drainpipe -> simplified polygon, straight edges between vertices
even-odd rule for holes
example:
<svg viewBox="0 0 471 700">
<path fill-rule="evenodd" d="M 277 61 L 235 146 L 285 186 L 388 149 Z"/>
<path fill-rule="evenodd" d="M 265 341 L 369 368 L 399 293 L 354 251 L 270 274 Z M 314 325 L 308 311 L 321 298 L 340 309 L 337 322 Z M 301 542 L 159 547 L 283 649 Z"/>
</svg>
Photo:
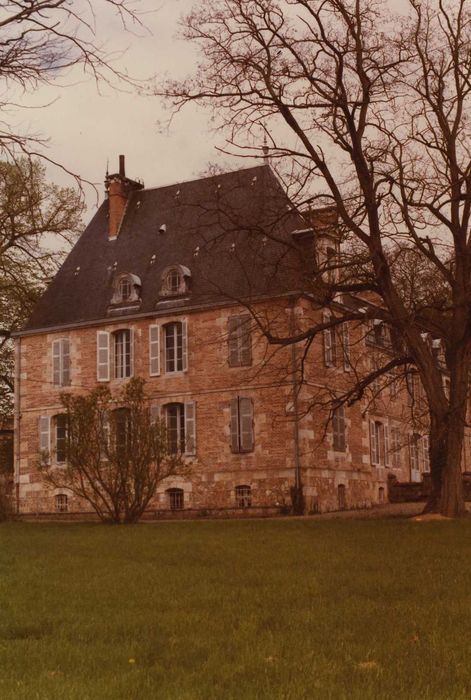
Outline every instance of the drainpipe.
<svg viewBox="0 0 471 700">
<path fill-rule="evenodd" d="M 14 397 L 14 433 L 15 449 L 14 472 L 15 495 L 16 507 L 16 512 L 19 513 L 19 497 L 20 475 L 20 425 L 21 421 L 20 404 L 20 389 L 21 367 L 21 338 L 15 339 L 15 374 Z"/>
<path fill-rule="evenodd" d="M 291 365 L 292 397 L 294 420 L 293 424 L 294 438 L 294 452 L 295 480 L 293 498 L 293 513 L 299 515 L 304 513 L 303 492 L 300 458 L 299 439 L 299 424 L 298 395 L 297 362 L 297 352 L 296 343 L 291 343 Z M 293 336 L 295 332 L 295 308 L 296 298 L 290 298 L 290 335 Z"/>
</svg>

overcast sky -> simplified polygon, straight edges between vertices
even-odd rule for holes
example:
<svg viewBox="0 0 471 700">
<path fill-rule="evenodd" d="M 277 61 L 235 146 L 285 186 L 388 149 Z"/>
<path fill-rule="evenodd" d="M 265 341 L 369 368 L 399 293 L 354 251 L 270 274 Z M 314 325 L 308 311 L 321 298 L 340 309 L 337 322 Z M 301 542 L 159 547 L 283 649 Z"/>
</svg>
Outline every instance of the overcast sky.
<svg viewBox="0 0 471 700">
<path fill-rule="evenodd" d="M 158 98 L 141 96 L 134 93 L 120 93 L 102 85 L 99 93 L 94 82 L 77 73 L 71 73 L 53 85 L 23 97 L 23 104 L 36 107 L 19 113 L 14 120 L 25 129 L 45 135 L 50 139 L 47 155 L 89 180 L 100 183 L 100 202 L 103 197 L 103 182 L 108 157 L 110 162 L 110 172 L 117 171 L 119 154 L 126 154 L 126 174 L 130 177 L 143 179 L 147 187 L 187 180 L 198 176 L 210 161 L 223 163 L 214 148 L 214 140 L 209 133 L 208 116 L 189 106 L 173 124 L 168 134 L 159 130 L 158 121 L 169 116 Z M 98 33 L 101 40 L 105 40 L 110 50 L 127 50 L 117 62 L 117 66 L 126 68 L 131 75 L 145 77 L 155 74 L 181 78 L 192 70 L 196 56 L 194 47 L 176 39 L 178 18 L 191 9 L 195 0 L 141 0 L 134 7 L 151 12 L 143 19 L 149 30 L 136 29 L 136 35 L 124 32 L 119 20 L 98 15 Z M 86 215 L 87 221 L 95 211 L 96 199 L 92 191 L 87 192 L 88 211 Z M 61 184 L 66 182 L 64 175 L 49 167 L 48 176 Z"/>
</svg>

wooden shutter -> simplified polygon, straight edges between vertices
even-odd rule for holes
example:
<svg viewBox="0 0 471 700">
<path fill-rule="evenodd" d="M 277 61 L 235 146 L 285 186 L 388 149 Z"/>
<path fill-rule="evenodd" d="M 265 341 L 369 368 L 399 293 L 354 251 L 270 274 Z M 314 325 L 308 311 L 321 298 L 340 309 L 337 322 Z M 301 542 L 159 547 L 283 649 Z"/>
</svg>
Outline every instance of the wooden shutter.
<svg viewBox="0 0 471 700">
<path fill-rule="evenodd" d="M 70 343 L 69 338 L 63 338 L 61 342 L 62 356 L 62 371 L 61 384 L 64 386 L 70 385 L 71 378 L 70 374 Z"/>
<path fill-rule="evenodd" d="M 45 452 L 50 453 L 50 416 L 40 416 L 39 421 L 39 447 L 41 452 Z"/>
<path fill-rule="evenodd" d="M 150 376 L 155 376 L 160 375 L 160 327 L 157 323 L 149 326 L 149 372 Z"/>
<path fill-rule="evenodd" d="M 238 317 L 228 317 L 228 362 L 231 367 L 239 365 L 238 338 L 237 330 L 238 328 Z"/>
<path fill-rule="evenodd" d="M 351 370 L 350 353 L 349 328 L 348 323 L 344 322 L 341 327 L 342 339 L 343 360 L 344 370 L 349 371 Z"/>
<path fill-rule="evenodd" d="M 61 386 L 61 340 L 54 340 L 52 344 L 52 355 L 53 377 L 53 382 L 54 386 Z"/>
<path fill-rule="evenodd" d="M 97 381 L 110 381 L 110 334 L 106 331 L 97 331 Z"/>
<path fill-rule="evenodd" d="M 370 454 L 371 464 L 376 465 L 378 464 L 378 451 L 376 429 L 375 420 L 369 420 L 370 432 Z"/>
<path fill-rule="evenodd" d="M 240 364 L 244 366 L 248 366 L 252 364 L 251 330 L 251 315 L 244 315 L 239 318 L 239 324 L 238 333 L 240 341 Z"/>
<path fill-rule="evenodd" d="M 189 455 L 196 455 L 196 402 L 193 401 L 185 402 L 185 453 Z"/>
<path fill-rule="evenodd" d="M 239 398 L 231 399 L 230 407 L 231 411 L 230 424 L 231 444 L 231 448 L 232 452 L 236 453 L 240 452 L 239 427 Z"/>
<path fill-rule="evenodd" d="M 252 451 L 254 448 L 253 403 L 251 398 L 239 398 L 239 415 L 240 437 L 240 447 L 241 451 Z"/>
<path fill-rule="evenodd" d="M 187 333 L 188 327 L 187 320 L 185 319 L 181 322 L 182 330 L 182 368 L 184 372 L 188 369 L 188 331 Z"/>
</svg>

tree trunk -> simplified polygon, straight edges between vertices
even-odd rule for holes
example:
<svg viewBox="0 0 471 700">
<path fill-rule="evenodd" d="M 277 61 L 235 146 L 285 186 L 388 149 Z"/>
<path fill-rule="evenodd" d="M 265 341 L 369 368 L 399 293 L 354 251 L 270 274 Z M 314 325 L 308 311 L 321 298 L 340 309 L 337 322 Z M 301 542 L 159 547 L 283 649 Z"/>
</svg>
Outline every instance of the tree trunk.
<svg viewBox="0 0 471 700">
<path fill-rule="evenodd" d="M 430 411 L 430 418 L 429 455 L 430 462 L 431 482 L 431 491 L 424 508 L 424 513 L 433 512 L 440 513 L 443 475 L 445 469 L 447 452 L 447 426 L 446 419 L 441 415 Z"/>
<path fill-rule="evenodd" d="M 440 513 L 445 516 L 454 518 L 463 516 L 466 512 L 463 491 L 463 482 L 461 465 L 461 461 L 464 427 L 464 421 L 456 420 L 450 420 L 448 425 L 447 436 L 447 445 L 446 464 L 443 472 L 440 505 Z"/>
</svg>

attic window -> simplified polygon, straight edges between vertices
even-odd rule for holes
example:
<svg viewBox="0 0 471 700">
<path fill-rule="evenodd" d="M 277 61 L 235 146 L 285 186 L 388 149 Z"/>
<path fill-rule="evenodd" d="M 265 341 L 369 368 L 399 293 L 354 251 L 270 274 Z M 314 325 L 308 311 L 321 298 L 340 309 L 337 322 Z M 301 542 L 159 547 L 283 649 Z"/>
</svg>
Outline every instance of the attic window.
<svg viewBox="0 0 471 700">
<path fill-rule="evenodd" d="M 189 269 L 181 265 L 174 265 L 164 270 L 163 275 L 162 273 L 160 295 L 163 296 L 177 296 L 182 294 L 186 294 L 189 290 L 189 279 L 192 277 Z"/>
<path fill-rule="evenodd" d="M 141 282 L 139 276 L 129 273 L 121 273 L 115 279 L 113 285 L 113 295 L 111 300 L 111 304 L 118 304 L 135 303 L 140 300 Z"/>
</svg>

